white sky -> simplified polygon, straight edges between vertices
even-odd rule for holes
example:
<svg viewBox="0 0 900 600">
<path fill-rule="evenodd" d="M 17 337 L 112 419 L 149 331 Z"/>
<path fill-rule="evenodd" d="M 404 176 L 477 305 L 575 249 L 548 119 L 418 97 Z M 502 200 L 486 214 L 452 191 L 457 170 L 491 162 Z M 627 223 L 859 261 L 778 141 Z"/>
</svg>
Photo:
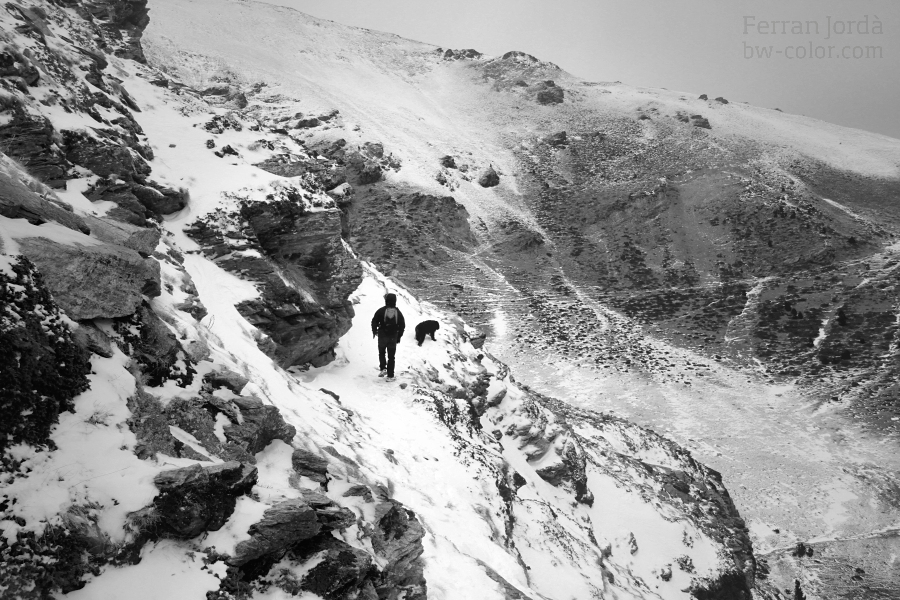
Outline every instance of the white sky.
<svg viewBox="0 0 900 600">
<path fill-rule="evenodd" d="M 553 62 L 575 75 L 589 79 L 707 94 L 804 115 L 900 138 L 900 1 L 896 0 L 752 0 L 638 0 L 454 0 L 448 3 L 417 0 L 263 0 L 346 24 L 395 33 L 408 38 L 452 48 L 472 48 L 494 55 L 517 49 Z M 758 22 L 792 20 L 817 23 L 819 35 L 797 34 L 787 33 L 763 34 L 761 28 L 744 27 L 748 16 Z M 773 58 L 745 58 L 745 46 L 772 46 Z M 788 58 L 811 50 L 826 53 L 831 49 L 833 58 Z M 880 54 L 881 58 L 840 58 L 845 46 L 849 52 Z M 860 31 L 858 22 L 868 17 L 868 35 Z M 853 33 L 835 33 L 852 27 Z"/>
</svg>

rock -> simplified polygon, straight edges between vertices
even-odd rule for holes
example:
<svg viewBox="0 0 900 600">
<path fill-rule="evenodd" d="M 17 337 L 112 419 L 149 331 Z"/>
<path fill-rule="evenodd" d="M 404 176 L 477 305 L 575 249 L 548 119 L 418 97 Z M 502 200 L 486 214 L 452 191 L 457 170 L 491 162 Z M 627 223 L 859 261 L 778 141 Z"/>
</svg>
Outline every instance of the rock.
<svg viewBox="0 0 900 600">
<path fill-rule="evenodd" d="M 481 174 L 478 180 L 479 185 L 485 188 L 494 187 L 498 185 L 500 181 L 499 175 L 498 175 L 491 165 L 488 169 Z"/>
<path fill-rule="evenodd" d="M 672 576 L 672 570 L 671 565 L 665 565 L 660 571 L 660 579 L 667 582 L 671 580 Z"/>
<path fill-rule="evenodd" d="M 357 598 L 361 600 L 378 598 L 370 579 L 377 570 L 371 557 L 367 553 L 329 535 L 319 535 L 291 553 L 291 557 L 300 562 L 306 562 L 315 556 L 316 563 L 303 577 L 299 584 L 299 589 L 313 593 L 323 598 Z"/>
<path fill-rule="evenodd" d="M 694 126 L 702 128 L 711 129 L 711 125 L 707 118 L 705 118 L 700 115 L 693 115 L 691 117 Z"/>
<path fill-rule="evenodd" d="M 234 423 L 225 427 L 224 432 L 226 439 L 236 444 L 251 454 L 255 454 L 261 451 L 276 439 L 291 443 L 296 433 L 296 429 L 286 423 L 275 406 L 265 405 L 256 398 L 239 397 L 233 400 L 240 410 L 243 420 L 240 424 Z"/>
<path fill-rule="evenodd" d="M 12 119 L 0 127 L 0 139 L 3 145 L 3 153 L 19 162 L 33 176 L 52 187 L 64 188 L 67 171 L 71 166 L 57 145 L 57 135 L 51 122 L 43 116 L 34 115 L 23 107 L 18 100 L 12 100 L 13 104 L 4 110 L 12 113 Z"/>
<path fill-rule="evenodd" d="M 304 449 L 299 448 L 294 450 L 292 457 L 292 466 L 297 473 L 320 483 L 327 483 L 328 479 L 327 473 L 328 461 L 322 457 L 315 454 Z"/>
<path fill-rule="evenodd" d="M 562 103 L 564 100 L 565 93 L 563 89 L 557 86 L 554 81 L 550 80 L 538 83 L 537 86 L 539 91 L 536 96 L 536 99 L 539 104 L 546 105 L 550 105 Z"/>
<path fill-rule="evenodd" d="M 367 502 L 372 502 L 374 499 L 369 486 L 359 484 L 351 486 L 348 490 L 344 492 L 343 497 L 362 497 Z"/>
<path fill-rule="evenodd" d="M 222 527 L 234 511 L 237 497 L 249 492 L 257 481 L 257 468 L 233 461 L 204 467 L 198 464 L 183 468 L 165 471 L 155 477 L 154 482 L 161 491 L 151 506 L 130 515 L 131 522 L 146 524 L 141 530 L 154 536 L 190 539 L 206 531 L 215 531 Z"/>
<path fill-rule="evenodd" d="M 206 88 L 200 91 L 200 95 L 206 99 L 211 104 L 225 108 L 238 109 L 242 109 L 247 107 L 249 103 L 245 94 L 238 88 L 229 84 L 220 83 Z"/>
<path fill-rule="evenodd" d="M 718 97 L 714 100 L 722 104 L 728 104 L 729 102 L 728 100 L 723 97 Z"/>
<path fill-rule="evenodd" d="M 149 175 L 151 169 L 142 157 L 125 145 L 99 136 L 93 137 L 82 131 L 62 130 L 63 146 L 67 160 L 92 171 L 99 176 L 104 178 L 115 175 L 126 180 L 132 180 L 136 177 Z"/>
<path fill-rule="evenodd" d="M 425 600 L 427 596 L 427 587 L 423 572 L 424 565 L 421 556 L 424 550 L 421 541 L 426 532 L 413 513 L 394 500 L 388 500 L 376 506 L 374 527 L 369 531 L 372 539 L 372 547 L 378 557 L 383 560 L 382 571 L 376 584 L 379 598 L 414 600 Z"/>
<path fill-rule="evenodd" d="M 225 561 L 230 565 L 239 566 L 265 555 L 279 552 L 289 547 L 314 537 L 324 528 L 319 521 L 316 510 L 303 499 L 292 499 L 278 503 L 265 511 L 262 520 L 250 526 L 248 531 L 252 538 L 237 544 L 234 556 Z"/>
<path fill-rule="evenodd" d="M 161 186 L 155 187 L 146 186 L 138 184 L 131 185 L 131 191 L 141 204 L 149 211 L 154 214 L 161 215 L 168 215 L 183 209 L 187 204 L 186 193 Z"/>
<path fill-rule="evenodd" d="M 93 236 L 107 243 L 120 245 L 138 252 L 140 256 L 147 258 L 153 255 L 161 239 L 161 233 L 157 228 L 139 227 L 131 224 L 116 220 L 98 218 L 91 215 L 84 215 L 84 221 L 91 230 Z"/>
<path fill-rule="evenodd" d="M 157 261 L 143 258 L 135 251 L 125 247 L 106 244 L 92 246 L 66 245 L 41 238 L 20 239 L 21 251 L 42 271 L 46 283 L 60 307 L 74 320 L 121 317 L 133 314 L 141 303 L 144 295 L 154 297 L 160 295 L 160 267 Z"/>
<path fill-rule="evenodd" d="M 443 167 L 451 169 L 456 169 L 457 167 L 455 160 L 451 155 L 445 155 L 440 159 L 440 163 Z"/>
<path fill-rule="evenodd" d="M 204 375 L 203 381 L 214 388 L 225 388 L 236 394 L 240 394 L 249 381 L 249 379 L 232 371 L 225 369 L 211 372 Z"/>
<path fill-rule="evenodd" d="M 699 97 L 700 100 L 708 100 L 708 95 L 706 94 L 701 94 Z"/>
<path fill-rule="evenodd" d="M 151 308 L 148 303 L 143 302 L 133 314 L 119 320 L 113 325 L 121 339 L 120 344 L 125 352 L 131 356 L 141 369 L 144 384 L 153 387 L 161 385 L 167 381 L 172 380 L 182 387 L 190 385 L 196 372 L 192 363 L 177 337 Z"/>
<path fill-rule="evenodd" d="M 73 505 L 61 515 L 63 524 L 65 528 L 92 557 L 102 557 L 114 549 L 115 545 L 107 534 L 102 530 L 97 522 L 97 517 L 92 515 L 92 509 L 83 506 Z"/>
<path fill-rule="evenodd" d="M 568 145 L 567 133 L 565 131 L 561 131 L 550 135 L 543 140 L 549 145 L 555 147 L 562 147 Z"/>
<path fill-rule="evenodd" d="M 90 322 L 81 322 L 73 333 L 73 338 L 76 344 L 89 352 L 93 352 L 105 358 L 110 358 L 113 356 L 112 343 L 108 336 Z"/>
</svg>

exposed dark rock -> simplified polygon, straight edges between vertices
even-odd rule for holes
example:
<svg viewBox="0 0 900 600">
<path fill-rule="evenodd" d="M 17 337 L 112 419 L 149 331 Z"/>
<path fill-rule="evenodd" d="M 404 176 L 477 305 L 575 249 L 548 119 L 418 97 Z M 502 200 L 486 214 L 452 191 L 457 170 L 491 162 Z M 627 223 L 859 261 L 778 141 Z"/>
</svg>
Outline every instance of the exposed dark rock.
<svg viewBox="0 0 900 600">
<path fill-rule="evenodd" d="M 261 521 L 256 523 L 249 528 L 251 539 L 239 543 L 236 548 L 235 555 L 227 560 L 229 565 L 240 566 L 266 555 L 275 555 L 314 537 L 320 532 L 343 528 L 355 522 L 355 518 L 352 512 L 338 506 L 321 494 L 306 493 L 303 499 L 294 499 L 281 502 L 266 510 Z"/>
<path fill-rule="evenodd" d="M 247 107 L 249 103 L 247 97 L 238 87 L 224 83 L 220 83 L 206 88 L 200 91 L 200 95 L 206 99 L 210 104 L 233 109 L 242 109 Z"/>
<path fill-rule="evenodd" d="M 497 186 L 500 182 L 500 177 L 491 165 L 479 176 L 478 183 L 483 187 L 488 188 Z"/>
<path fill-rule="evenodd" d="M 692 115 L 691 118 L 695 127 L 703 128 L 707 129 L 711 129 L 711 125 L 708 119 L 700 115 Z"/>
<path fill-rule="evenodd" d="M 265 405 L 257 398 L 239 397 L 232 401 L 238 406 L 243 419 L 243 423 L 233 423 L 225 427 L 224 431 L 226 439 L 236 444 L 251 454 L 255 454 L 261 451 L 273 441 L 277 439 L 290 443 L 296 434 L 296 429 L 292 426 L 287 424 L 276 407 L 271 405 Z"/>
<path fill-rule="evenodd" d="M 133 314 L 142 301 L 144 295 L 152 297 L 160 294 L 160 267 L 157 261 L 143 258 L 135 251 L 124 247 L 105 244 L 91 246 L 67 245 L 40 238 L 29 238 L 20 241 L 21 250 L 43 273 L 45 282 L 59 305 L 72 319 L 79 320 L 99 318 L 114 318 Z"/>
<path fill-rule="evenodd" d="M 73 333 L 73 338 L 76 344 L 89 352 L 95 353 L 103 357 L 108 358 L 113 357 L 112 343 L 107 335 L 90 322 L 81 322 Z"/>
<path fill-rule="evenodd" d="M 299 582 L 280 580 L 275 584 L 288 593 L 296 593 L 300 591 L 312 592 L 328 600 L 340 600 L 354 598 L 361 600 L 376 600 L 378 596 L 371 581 L 378 574 L 371 555 L 329 535 L 319 535 L 291 551 L 290 556 L 299 562 L 305 562 L 315 557 L 317 563 Z"/>
<path fill-rule="evenodd" d="M 149 174 L 151 170 L 145 159 L 128 146 L 100 136 L 93 137 L 82 131 L 62 130 L 64 154 L 68 161 L 91 170 L 96 174 L 104 178 L 114 175 L 129 181 Z"/>
<path fill-rule="evenodd" d="M 0 399 L 0 451 L 12 443 L 24 442 L 34 444 L 47 443 L 51 427 L 56 423 L 59 413 L 70 409 L 72 398 L 89 387 L 86 375 L 90 372 L 88 354 L 77 345 L 39 272 L 25 257 L 12 260 L 0 256 L 0 312 L 3 316 L 0 329 Z"/>
<path fill-rule="evenodd" d="M 226 388 L 236 394 L 240 394 L 243 389 L 249 381 L 249 379 L 237 373 L 223 369 L 218 371 L 214 371 L 206 374 L 203 379 L 205 383 L 207 383 L 214 388 Z"/>
<path fill-rule="evenodd" d="M 445 50 L 447 51 L 443 51 L 442 56 L 445 60 L 453 60 L 476 59 L 481 58 L 483 54 L 473 49 L 462 49 L 458 50 L 450 49 Z"/>
<path fill-rule="evenodd" d="M 394 500 L 388 500 L 376 506 L 376 516 L 374 526 L 367 529 L 371 536 L 373 549 L 378 557 L 385 561 L 378 581 L 375 585 L 379 598 L 393 600 L 404 598 L 408 600 L 425 600 L 427 593 L 426 582 L 423 573 L 424 566 L 421 556 L 424 550 L 421 541 L 426 532 L 413 513 Z"/>
<path fill-rule="evenodd" d="M 132 315 L 118 319 L 113 326 L 121 338 L 120 345 L 126 353 L 133 357 L 140 368 L 145 384 L 153 387 L 161 385 L 166 381 L 173 380 L 183 387 L 191 384 L 195 371 L 193 363 L 175 335 L 146 302 L 143 302 Z"/>
<path fill-rule="evenodd" d="M 182 209 L 187 205 L 186 192 L 160 186 L 146 186 L 138 184 L 131 185 L 131 191 L 138 200 L 150 213 L 158 215 L 167 215 L 178 211 Z"/>
<path fill-rule="evenodd" d="M 56 133 L 50 121 L 42 116 L 36 116 L 25 110 L 17 100 L 0 100 L 0 112 L 12 112 L 14 118 L 0 127 L 0 140 L 3 144 L 3 152 L 23 165 L 30 174 L 52 187 L 64 187 L 68 170 L 71 166 L 57 145 Z"/>
<path fill-rule="evenodd" d="M 327 483 L 328 479 L 327 473 L 328 461 L 320 456 L 301 448 L 296 448 L 292 455 L 292 466 L 297 473 L 320 483 Z"/>
<path fill-rule="evenodd" d="M 728 104 L 729 102 L 728 100 L 722 97 L 718 97 L 714 100 L 722 104 Z"/>
<path fill-rule="evenodd" d="M 128 516 L 133 526 L 143 533 L 156 537 L 192 538 L 206 531 L 215 531 L 222 527 L 234 511 L 237 497 L 249 492 L 257 481 L 257 468 L 234 461 L 204 467 L 197 465 L 163 472 L 156 476 L 154 482 L 161 491 L 150 506 Z"/>
<path fill-rule="evenodd" d="M 556 85 L 554 81 L 548 80 L 539 83 L 537 87 L 538 91 L 536 97 L 537 103 L 544 105 L 549 105 L 563 103 L 565 95 L 564 89 Z"/>
<path fill-rule="evenodd" d="M 699 97 L 700 100 L 708 100 L 708 95 L 706 94 L 701 94 Z"/>
<path fill-rule="evenodd" d="M 440 163 L 443 167 L 451 169 L 456 169 L 457 167 L 455 160 L 451 155 L 445 155 L 440 159 Z"/>
</svg>

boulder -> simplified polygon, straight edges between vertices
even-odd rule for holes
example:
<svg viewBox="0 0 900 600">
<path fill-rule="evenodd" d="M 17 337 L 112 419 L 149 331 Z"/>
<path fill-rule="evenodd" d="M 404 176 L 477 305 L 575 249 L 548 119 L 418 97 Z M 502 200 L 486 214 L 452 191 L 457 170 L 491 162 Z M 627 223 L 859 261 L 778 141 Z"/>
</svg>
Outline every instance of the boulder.
<svg viewBox="0 0 900 600">
<path fill-rule="evenodd" d="M 499 176 L 491 165 L 488 169 L 481 174 L 478 180 L 479 185 L 486 188 L 498 186 L 500 180 Z"/>
<path fill-rule="evenodd" d="M 323 528 L 317 517 L 316 511 L 304 499 L 292 499 L 277 504 L 265 511 L 262 520 L 250 526 L 249 531 L 251 538 L 237 544 L 234 556 L 226 561 L 233 566 L 239 566 L 268 554 L 278 552 L 317 535 Z"/>
<path fill-rule="evenodd" d="M 161 491 L 151 506 L 132 514 L 131 521 L 151 524 L 143 531 L 162 537 L 189 539 L 207 531 L 215 531 L 222 527 L 234 511 L 237 497 L 249 492 L 257 481 L 257 468 L 233 461 L 204 467 L 198 464 L 183 468 L 165 471 L 155 477 L 154 482 Z"/>
<path fill-rule="evenodd" d="M 203 381 L 208 384 L 213 388 L 225 388 L 236 394 L 240 394 L 249 381 L 249 379 L 232 371 L 225 369 L 211 372 L 204 375 Z"/>
<path fill-rule="evenodd" d="M 299 448 L 294 450 L 292 457 L 292 466 L 297 473 L 320 483 L 327 483 L 328 479 L 327 474 L 328 461 L 322 457 L 304 449 Z"/>
<path fill-rule="evenodd" d="M 444 155 L 440 160 L 440 164 L 444 167 L 450 169 L 456 169 L 457 167 L 455 160 L 452 156 L 448 155 Z"/>
<path fill-rule="evenodd" d="M 136 184 L 131 185 L 131 192 L 145 208 L 153 214 L 162 215 L 168 215 L 183 209 L 187 204 L 185 194 L 179 191 L 159 186 L 153 187 Z"/>
<path fill-rule="evenodd" d="M 160 266 L 157 261 L 143 258 L 134 250 L 121 246 L 105 244 L 86 246 L 62 244 L 42 238 L 28 238 L 19 241 L 22 253 L 30 259 L 44 275 L 44 280 L 60 307 L 74 320 L 102 318 L 115 318 L 133 314 L 141 303 L 144 295 L 154 297 L 160 294 Z"/>
<path fill-rule="evenodd" d="M 538 90 L 536 97 L 537 103 L 544 105 L 550 105 L 563 103 L 565 94 L 563 88 L 557 86 L 554 81 L 548 80 L 538 84 Z"/>
<path fill-rule="evenodd" d="M 181 386 L 186 386 L 192 383 L 195 372 L 194 366 L 177 337 L 145 301 L 138 308 L 134 314 L 115 322 L 114 327 L 121 339 L 119 344 L 136 362 L 140 366 L 144 383 L 150 386 L 158 386 L 169 380 L 174 380 Z"/>
<path fill-rule="evenodd" d="M 273 441 L 279 439 L 287 443 L 291 442 L 296 434 L 296 429 L 286 423 L 275 406 L 265 405 L 259 399 L 246 397 L 239 397 L 233 400 L 239 409 L 243 419 L 242 423 L 234 423 L 225 427 L 224 432 L 226 439 L 238 445 L 251 454 L 255 454 L 261 451 Z"/>
</svg>

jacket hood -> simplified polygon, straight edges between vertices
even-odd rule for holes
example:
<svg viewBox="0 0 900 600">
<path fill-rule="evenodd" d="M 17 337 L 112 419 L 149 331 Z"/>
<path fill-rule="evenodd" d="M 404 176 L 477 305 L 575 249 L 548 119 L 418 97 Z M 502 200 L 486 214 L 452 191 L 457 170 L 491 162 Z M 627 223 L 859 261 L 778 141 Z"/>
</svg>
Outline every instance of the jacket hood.
<svg viewBox="0 0 900 600">
<path fill-rule="evenodd" d="M 392 293 L 388 293 L 384 295 L 385 305 L 389 307 L 396 307 L 396 302 L 397 298 L 396 294 Z"/>
</svg>

